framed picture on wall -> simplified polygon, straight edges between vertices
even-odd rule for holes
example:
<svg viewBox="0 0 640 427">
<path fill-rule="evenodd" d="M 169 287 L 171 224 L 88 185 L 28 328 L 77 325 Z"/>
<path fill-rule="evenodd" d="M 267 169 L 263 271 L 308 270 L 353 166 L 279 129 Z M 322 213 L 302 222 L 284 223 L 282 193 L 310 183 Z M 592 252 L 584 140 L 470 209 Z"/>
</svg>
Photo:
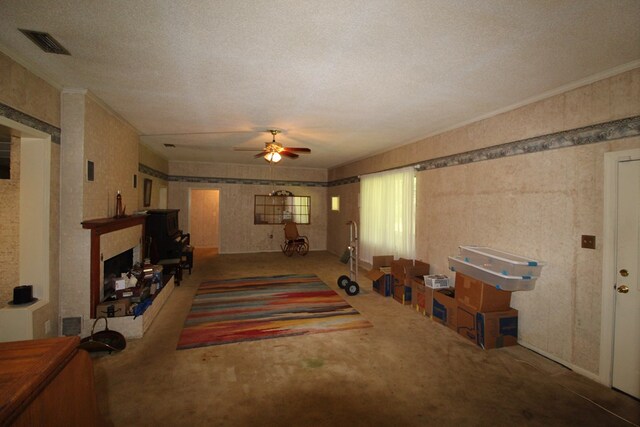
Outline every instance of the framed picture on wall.
<svg viewBox="0 0 640 427">
<path fill-rule="evenodd" d="M 151 204 L 152 181 L 153 180 L 146 178 L 145 177 L 144 182 L 144 197 L 143 206 L 148 208 Z"/>
</svg>

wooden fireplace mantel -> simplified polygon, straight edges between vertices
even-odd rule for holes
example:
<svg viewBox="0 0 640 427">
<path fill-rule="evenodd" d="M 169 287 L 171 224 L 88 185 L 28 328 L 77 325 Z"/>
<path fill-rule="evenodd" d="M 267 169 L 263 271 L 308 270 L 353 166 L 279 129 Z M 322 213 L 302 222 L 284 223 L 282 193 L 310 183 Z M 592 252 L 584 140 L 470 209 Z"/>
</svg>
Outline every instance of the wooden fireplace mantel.
<svg viewBox="0 0 640 427">
<path fill-rule="evenodd" d="M 117 230 L 133 227 L 138 225 L 142 225 L 142 230 L 141 237 L 145 236 L 145 229 L 146 214 L 134 215 L 121 218 L 106 218 L 87 220 L 81 223 L 84 229 L 91 229 L 90 274 L 90 310 L 91 318 L 96 318 L 96 308 L 100 301 L 100 240 L 100 236 Z M 144 248 L 141 247 L 142 253 L 144 253 Z"/>
</svg>

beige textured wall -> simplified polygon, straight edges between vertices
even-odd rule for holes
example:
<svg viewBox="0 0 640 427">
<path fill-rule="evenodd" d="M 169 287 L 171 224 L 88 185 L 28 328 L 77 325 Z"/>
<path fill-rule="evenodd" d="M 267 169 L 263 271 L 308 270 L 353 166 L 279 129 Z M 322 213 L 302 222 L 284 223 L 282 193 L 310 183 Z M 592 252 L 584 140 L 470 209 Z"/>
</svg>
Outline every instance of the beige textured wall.
<svg viewBox="0 0 640 427">
<path fill-rule="evenodd" d="M 0 236 L 2 236 L 2 244 L 0 244 L 0 265 L 2 265 L 2 274 L 0 274 L 0 307 L 6 306 L 7 302 L 13 300 L 13 288 L 19 284 L 19 233 L 20 171 L 20 139 L 12 136 L 11 155 L 11 180 L 0 180 L 0 215 Z"/>
<path fill-rule="evenodd" d="M 342 255 L 349 243 L 349 228 L 346 224 L 348 221 L 355 220 L 358 226 L 360 225 L 359 210 L 359 206 L 358 202 L 359 196 L 359 183 L 353 183 L 339 186 L 329 187 L 327 190 L 327 204 L 328 208 L 327 229 L 327 250 L 338 255 Z M 340 210 L 337 212 L 331 210 L 331 196 L 340 196 Z"/>
<path fill-rule="evenodd" d="M 189 188 L 200 189 L 204 188 L 219 189 L 220 253 L 233 253 L 269 251 L 278 251 L 284 238 L 282 225 L 254 225 L 253 209 L 254 203 L 254 195 L 264 195 L 275 189 L 272 185 L 224 184 L 213 184 L 171 181 L 169 185 L 169 207 L 180 209 L 180 226 L 184 231 L 189 231 Z M 326 182 L 326 170 L 320 169 L 294 168 L 276 166 L 271 169 L 267 166 L 258 166 L 231 164 L 214 164 L 183 162 L 169 162 L 170 175 L 184 176 L 215 177 Z M 277 186 L 276 189 L 288 190 L 298 196 L 311 196 L 311 224 L 298 226 L 299 234 L 309 237 L 311 250 L 325 250 L 327 230 L 327 187 Z"/>
<path fill-rule="evenodd" d="M 91 182 L 85 181 L 84 186 L 83 215 L 84 219 L 104 218 L 115 215 L 116 192 L 120 190 L 122 197 L 122 202 L 126 209 L 128 215 L 138 209 L 138 190 L 133 188 L 133 175 L 138 173 L 138 153 L 139 137 L 135 129 L 101 105 L 93 96 L 86 96 L 85 123 L 85 163 L 89 160 L 93 161 L 95 166 L 95 181 Z"/>
<path fill-rule="evenodd" d="M 59 336 L 59 327 L 58 323 L 60 294 L 60 209 L 60 154 L 61 148 L 59 144 L 51 144 L 50 198 L 50 235 L 49 246 L 50 262 L 49 267 L 50 273 L 49 286 L 49 297 L 50 303 L 38 310 L 34 312 L 34 339 Z M 48 319 L 50 323 L 51 329 L 50 334 L 45 334 L 44 324 Z"/>
<path fill-rule="evenodd" d="M 440 134 L 349 164 L 329 170 L 329 181 L 374 172 L 385 169 L 407 165 L 421 161 L 551 133 L 590 125 L 637 115 L 640 109 L 640 67 L 629 71 L 523 107 Z"/>
<path fill-rule="evenodd" d="M 60 91 L 33 74 L 0 51 L 0 102 L 31 116 L 57 127 L 60 126 Z M 56 336 L 59 305 L 59 275 L 58 271 L 59 259 L 59 197 L 60 145 L 51 143 L 50 227 L 50 276 L 49 303 L 34 313 L 33 321 L 35 338 L 44 337 L 44 322 L 49 320 L 52 328 L 50 336 Z M 1 229 L 2 242 L 0 246 L 12 252 L 0 253 L 0 261 L 4 267 L 0 285 L 0 308 L 13 298 L 12 289 L 19 284 L 19 269 L 18 265 L 19 241 L 19 188 L 16 180 L 1 182 L 2 204 L 0 215 L 3 220 L 8 219 L 11 230 Z M 12 154 L 12 177 L 19 178 L 19 145 L 17 142 Z M 12 219 L 5 217 L 10 210 Z"/>
<path fill-rule="evenodd" d="M 85 158 L 85 125 L 86 95 L 82 92 L 71 92 L 67 91 L 62 94 L 61 156 L 60 154 L 61 176 L 60 198 L 62 213 L 60 217 L 60 318 L 73 317 L 89 317 L 89 302 L 90 265 L 89 261 L 90 245 L 90 231 L 82 229 L 81 222 L 85 219 L 83 209 L 84 183 L 86 179 Z"/>
<path fill-rule="evenodd" d="M 140 172 L 138 172 L 138 209 L 155 209 L 159 207 L 159 195 L 161 187 L 168 188 L 168 183 L 166 180 Z M 139 162 L 144 165 L 166 174 L 168 174 L 168 161 L 151 150 L 142 144 L 139 144 Z M 144 207 L 144 179 L 150 179 L 152 182 L 151 207 Z"/>
<path fill-rule="evenodd" d="M 62 254 L 61 267 L 61 317 L 82 317 L 83 336 L 87 334 L 91 327 L 89 311 L 90 287 L 90 231 L 83 229 L 80 223 L 84 220 L 109 217 L 115 214 L 116 191 L 120 190 L 127 215 L 138 209 L 138 190 L 133 187 L 133 176 L 138 171 L 138 134 L 130 125 L 114 114 L 92 95 L 85 94 L 81 91 L 71 91 L 63 93 L 62 162 L 62 182 L 61 199 L 66 213 L 61 219 L 61 240 Z M 139 240 L 140 226 L 127 231 L 110 233 L 101 236 L 101 248 L 103 253 L 117 249 L 123 240 L 136 246 Z M 86 178 L 86 160 L 95 161 L 95 180 L 89 183 Z"/>
<path fill-rule="evenodd" d="M 0 103 L 8 105 L 15 109 L 60 128 L 60 92 L 43 80 L 33 74 L 0 51 Z"/>
<path fill-rule="evenodd" d="M 603 161 L 605 152 L 625 148 L 640 147 L 640 138 L 611 143 L 538 153 L 428 171 L 418 173 L 417 257 L 430 261 L 434 273 L 446 273 L 448 268 L 447 256 L 457 253 L 457 246 L 467 244 L 486 245 L 547 262 L 533 292 L 516 292 L 511 304 L 520 311 L 519 339 L 594 373 L 598 371 L 602 261 L 603 255 L 599 244 L 596 251 L 580 248 L 580 235 L 587 234 L 602 238 Z"/>
<path fill-rule="evenodd" d="M 52 144 L 51 157 L 51 170 L 50 225 L 51 229 L 50 234 L 50 299 L 56 304 L 50 308 L 54 311 L 47 316 L 51 321 L 51 336 L 59 336 L 58 319 L 60 295 L 60 218 L 61 214 L 60 199 L 60 171 L 61 147 L 57 144 Z"/>
<path fill-rule="evenodd" d="M 594 250 L 580 249 L 580 234 L 592 234 L 601 240 L 603 231 L 603 164 L 605 152 L 640 147 L 640 137 L 618 141 L 511 157 L 420 172 L 417 176 L 417 257 L 431 263 L 433 273 L 446 273 L 448 268 L 447 256 L 457 253 L 458 245 L 469 244 L 485 245 L 547 261 L 534 291 L 514 293 L 512 305 L 520 311 L 519 333 L 522 341 L 587 371 L 597 374 L 599 367 L 601 284 L 603 255 L 599 246 Z M 640 114 L 640 69 L 636 69 L 512 111 L 428 138 L 422 141 L 328 172 L 331 180 L 466 151 Z M 329 232 L 328 248 L 334 248 L 341 237 Z M 345 185 L 352 197 L 357 197 L 358 185 Z"/>
<path fill-rule="evenodd" d="M 159 155 L 150 149 L 146 146 L 144 144 L 140 143 L 138 147 L 139 151 L 139 157 L 140 163 L 159 171 L 167 174 L 169 170 L 168 161 L 163 157 Z"/>
</svg>

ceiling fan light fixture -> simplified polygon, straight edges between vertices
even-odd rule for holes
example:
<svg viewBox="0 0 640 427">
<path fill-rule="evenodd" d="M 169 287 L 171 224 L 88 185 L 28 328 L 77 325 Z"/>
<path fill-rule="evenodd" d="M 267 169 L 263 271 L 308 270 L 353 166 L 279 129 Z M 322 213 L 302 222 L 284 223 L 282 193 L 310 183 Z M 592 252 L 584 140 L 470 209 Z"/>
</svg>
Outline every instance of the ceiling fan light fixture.
<svg viewBox="0 0 640 427">
<path fill-rule="evenodd" d="M 272 163 L 278 163 L 282 158 L 280 154 L 276 151 L 272 152 L 270 152 L 266 154 L 265 154 L 264 158 L 267 162 Z"/>
<path fill-rule="evenodd" d="M 234 147 L 234 150 L 239 151 L 261 151 L 253 156 L 256 160 L 261 157 L 271 164 L 280 162 L 285 156 L 291 159 L 295 159 L 299 157 L 299 153 L 310 153 L 312 149 L 299 147 L 285 147 L 280 143 L 275 141 L 275 135 L 281 132 L 277 130 L 268 130 L 273 136 L 272 141 L 263 143 L 265 144 L 264 149 L 257 149 L 241 147 Z"/>
</svg>

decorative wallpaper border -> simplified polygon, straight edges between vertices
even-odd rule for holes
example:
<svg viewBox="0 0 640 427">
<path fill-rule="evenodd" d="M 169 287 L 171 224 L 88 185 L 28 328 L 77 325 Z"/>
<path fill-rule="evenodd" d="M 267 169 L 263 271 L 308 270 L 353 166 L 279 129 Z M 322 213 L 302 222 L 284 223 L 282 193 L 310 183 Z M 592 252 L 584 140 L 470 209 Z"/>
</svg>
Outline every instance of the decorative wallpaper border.
<svg viewBox="0 0 640 427">
<path fill-rule="evenodd" d="M 640 135 L 640 115 L 628 118 L 589 126 L 516 141 L 489 147 L 437 158 L 413 164 L 417 170 L 427 170 L 507 157 L 569 147 L 579 146 L 616 140 Z"/>
<path fill-rule="evenodd" d="M 627 118 L 525 139 L 414 163 L 398 167 L 414 166 L 418 171 L 435 169 L 495 159 L 556 149 L 606 142 L 640 135 L 640 115 Z M 167 181 L 205 183 L 259 185 L 268 185 L 318 187 L 330 187 L 360 182 L 358 175 L 327 182 L 251 179 L 212 177 L 172 176 L 143 164 L 139 162 L 138 171 Z M 24 125 L 51 135 L 52 143 L 61 144 L 61 129 L 56 127 L 0 102 L 0 115 Z"/>
<path fill-rule="evenodd" d="M 495 159 L 556 149 L 606 142 L 640 135 L 640 116 L 632 116 L 632 117 L 544 135 L 465 152 L 427 160 L 397 167 L 396 169 L 413 166 L 419 171 L 435 169 Z M 354 176 L 329 182 L 328 186 L 331 187 L 360 181 L 358 176 Z"/>
<path fill-rule="evenodd" d="M 51 135 L 51 141 L 57 144 L 61 144 L 61 129 L 56 127 L 36 118 L 22 112 L 0 102 L 0 115 L 21 124 L 45 133 Z"/>
<path fill-rule="evenodd" d="M 174 182 L 210 183 L 223 184 L 263 185 L 295 186 L 306 187 L 327 187 L 328 183 L 324 182 L 310 181 L 292 181 L 280 180 L 258 179 L 231 178 L 217 177 L 178 176 L 170 175 L 167 180 Z"/>
<path fill-rule="evenodd" d="M 145 174 L 167 181 L 169 180 L 169 175 L 163 172 L 150 167 L 141 163 L 139 163 L 138 167 L 138 171 Z"/>
<path fill-rule="evenodd" d="M 353 176 L 351 177 L 345 178 L 337 180 L 332 181 L 328 183 L 328 186 L 331 187 L 349 184 L 355 183 L 359 183 L 361 179 L 357 176 Z"/>
</svg>

